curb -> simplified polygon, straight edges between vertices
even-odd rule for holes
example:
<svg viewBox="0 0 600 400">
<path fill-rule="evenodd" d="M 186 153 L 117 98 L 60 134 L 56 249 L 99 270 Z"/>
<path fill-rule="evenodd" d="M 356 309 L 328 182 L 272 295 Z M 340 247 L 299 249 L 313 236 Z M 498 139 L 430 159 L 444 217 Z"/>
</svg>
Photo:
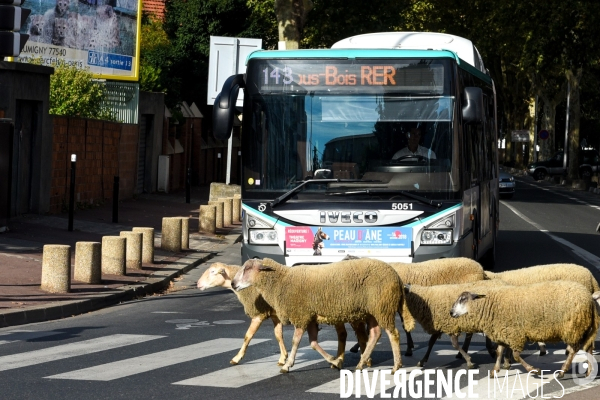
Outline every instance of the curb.
<svg viewBox="0 0 600 400">
<path fill-rule="evenodd" d="M 77 300 L 59 301 L 38 306 L 29 307 L 25 309 L 9 310 L 0 313 L 0 328 L 60 319 L 75 316 L 94 311 L 126 301 L 132 300 L 137 297 L 152 294 L 165 289 L 174 278 L 186 273 L 197 266 L 213 258 L 216 252 L 208 252 L 197 258 L 192 254 L 181 258 L 158 271 L 141 283 L 133 285 L 128 285 L 116 288 L 113 292 L 105 294 L 89 295 L 85 300 Z M 228 240 L 224 248 L 230 247 L 241 240 L 242 236 L 240 233 L 234 240 Z"/>
</svg>

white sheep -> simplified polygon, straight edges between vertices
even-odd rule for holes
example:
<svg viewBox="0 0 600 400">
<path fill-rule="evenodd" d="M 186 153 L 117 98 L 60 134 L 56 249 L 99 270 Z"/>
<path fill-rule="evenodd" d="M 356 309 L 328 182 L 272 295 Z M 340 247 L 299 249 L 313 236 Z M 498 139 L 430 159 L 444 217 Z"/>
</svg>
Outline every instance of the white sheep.
<svg viewBox="0 0 600 400">
<path fill-rule="evenodd" d="M 283 324 L 292 323 L 295 327 L 293 345 L 286 363 L 280 371 L 285 373 L 294 365 L 295 357 L 303 332 L 308 330 L 311 347 L 317 351 L 329 362 L 338 368 L 342 367 L 339 357 L 335 359 L 321 348 L 317 341 L 318 323 L 341 324 L 348 322 L 369 322 L 370 334 L 366 347 L 356 368 L 360 371 L 367 362 L 381 333 L 380 327 L 385 329 L 389 337 L 394 357 L 393 373 L 402 366 L 401 359 L 399 333 L 395 326 L 395 314 L 403 310 L 403 299 L 402 284 L 397 274 L 389 265 L 379 260 L 365 259 L 342 261 L 336 263 L 314 266 L 297 266 L 290 268 L 269 259 L 262 260 L 248 260 L 232 280 L 232 287 L 238 291 L 253 286 L 276 311 Z M 405 314 L 404 321 L 411 329 L 414 322 L 410 314 Z"/>
<path fill-rule="evenodd" d="M 230 289 L 235 293 L 238 299 L 242 303 L 245 312 L 251 319 L 251 323 L 245 335 L 242 347 L 236 355 L 229 363 L 237 365 L 245 355 L 249 343 L 264 320 L 270 317 L 274 325 L 274 333 L 279 345 L 280 351 L 280 357 L 278 361 L 278 365 L 283 366 L 287 358 L 287 352 L 283 340 L 283 332 L 282 325 L 274 310 L 262 297 L 254 287 L 240 292 L 233 290 L 231 286 L 231 280 L 242 266 L 228 265 L 222 263 L 216 262 L 209 267 L 198 280 L 197 285 L 198 289 L 203 290 L 214 287 L 222 287 Z"/>
<path fill-rule="evenodd" d="M 453 347 L 458 350 L 467 363 L 468 369 L 473 367 L 470 357 L 465 349 L 458 346 L 458 336 L 462 333 L 472 334 L 482 331 L 462 328 L 461 322 L 451 317 L 449 311 L 458 296 L 466 290 L 476 290 L 506 284 L 490 281 L 479 281 L 473 282 L 456 284 L 428 286 L 412 285 L 405 285 L 405 294 L 406 304 L 411 315 L 423 328 L 425 332 L 431 335 L 426 353 L 417 365 L 423 367 L 428 360 L 431 351 L 436 341 L 443 333 L 450 336 Z"/>
<path fill-rule="evenodd" d="M 499 373 L 503 346 L 512 348 L 514 358 L 529 372 L 539 373 L 539 370 L 526 363 L 519 355 L 528 341 L 563 342 L 567 344 L 568 356 L 561 368 L 562 372 L 557 375 L 561 378 L 570 366 L 575 353 L 581 349 L 588 351 L 593 345 L 600 322 L 596 308 L 596 303 L 587 288 L 578 283 L 567 281 L 552 281 L 521 286 L 501 286 L 462 292 L 451 308 L 450 313 L 458 322 L 461 330 L 483 332 L 498 344 L 497 358 L 492 375 Z"/>
<path fill-rule="evenodd" d="M 590 270 L 582 266 L 575 264 L 557 263 L 523 268 L 499 273 L 494 273 L 489 271 L 485 271 L 486 279 L 495 280 L 501 280 L 506 283 L 511 285 L 518 286 L 557 280 L 562 280 L 576 282 L 581 284 L 587 288 L 591 294 L 600 290 L 600 287 Z M 541 357 L 547 353 L 545 343 L 538 343 L 540 348 Z"/>
<path fill-rule="evenodd" d="M 403 283 L 409 285 L 430 286 L 448 284 L 454 284 L 481 281 L 485 279 L 484 271 L 481 265 L 477 261 L 463 257 L 458 257 L 454 258 L 446 258 L 430 260 L 416 263 L 389 263 L 398 274 Z M 410 332 L 405 329 L 407 337 L 407 345 L 406 356 L 411 356 L 414 345 Z M 485 341 L 491 354 L 495 359 L 495 351 L 491 347 L 491 342 Z M 468 334 L 464 344 L 468 347 L 472 334 Z M 358 347 L 358 343 L 349 351 L 357 353 Z M 431 339 L 435 342 L 435 338 Z M 462 348 L 466 351 L 465 347 Z"/>
</svg>

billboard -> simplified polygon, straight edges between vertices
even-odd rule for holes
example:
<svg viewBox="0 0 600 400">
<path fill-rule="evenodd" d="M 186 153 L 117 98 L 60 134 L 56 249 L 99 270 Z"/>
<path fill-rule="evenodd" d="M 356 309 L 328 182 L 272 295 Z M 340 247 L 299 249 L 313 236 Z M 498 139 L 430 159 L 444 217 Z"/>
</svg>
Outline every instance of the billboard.
<svg viewBox="0 0 600 400">
<path fill-rule="evenodd" d="M 18 59 L 22 61 L 41 58 L 42 65 L 53 66 L 63 63 L 81 68 L 88 68 L 97 78 L 138 81 L 139 51 L 142 0 L 39 0 L 27 2 L 32 12 L 21 32 L 30 35 Z"/>
</svg>

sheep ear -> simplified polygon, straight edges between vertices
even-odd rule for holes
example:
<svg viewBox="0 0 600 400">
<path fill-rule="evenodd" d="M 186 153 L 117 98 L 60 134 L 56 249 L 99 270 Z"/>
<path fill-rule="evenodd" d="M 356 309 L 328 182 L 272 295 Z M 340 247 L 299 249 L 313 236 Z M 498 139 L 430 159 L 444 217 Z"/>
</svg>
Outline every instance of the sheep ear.
<svg viewBox="0 0 600 400">
<path fill-rule="evenodd" d="M 471 300 L 473 300 L 486 297 L 486 295 L 483 295 L 471 293 L 470 296 L 471 294 Z"/>
<path fill-rule="evenodd" d="M 260 271 L 274 271 L 274 268 L 273 268 L 269 266 L 267 266 L 263 264 L 264 265 L 260 265 L 258 269 Z"/>
<path fill-rule="evenodd" d="M 226 275 L 225 269 L 223 268 L 219 268 L 219 271 L 218 269 L 217 273 L 222 275 Z"/>
<path fill-rule="evenodd" d="M 405 284 L 403 285 L 404 287 L 404 291 L 407 293 L 409 293 L 411 288 L 411 285 L 409 284 Z"/>
</svg>

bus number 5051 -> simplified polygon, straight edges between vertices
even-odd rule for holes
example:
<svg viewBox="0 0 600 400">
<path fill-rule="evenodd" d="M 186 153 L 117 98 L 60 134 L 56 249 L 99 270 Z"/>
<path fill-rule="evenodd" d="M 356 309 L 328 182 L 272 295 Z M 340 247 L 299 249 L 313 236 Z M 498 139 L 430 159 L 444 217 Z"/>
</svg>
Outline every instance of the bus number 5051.
<svg viewBox="0 0 600 400">
<path fill-rule="evenodd" d="M 412 210 L 413 208 L 413 204 L 411 203 L 392 203 L 392 210 Z"/>
</svg>

